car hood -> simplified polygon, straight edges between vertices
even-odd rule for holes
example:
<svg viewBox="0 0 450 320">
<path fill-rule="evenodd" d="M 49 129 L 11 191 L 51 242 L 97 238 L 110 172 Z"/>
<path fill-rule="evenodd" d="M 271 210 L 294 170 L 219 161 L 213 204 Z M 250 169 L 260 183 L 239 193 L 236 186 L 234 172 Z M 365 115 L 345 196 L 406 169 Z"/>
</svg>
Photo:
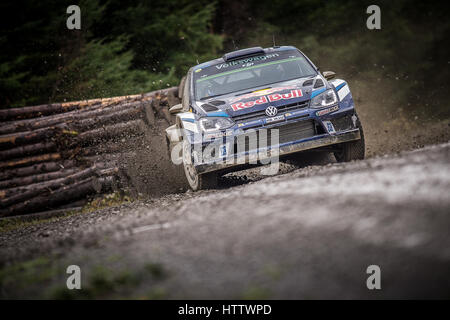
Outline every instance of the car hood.
<svg viewBox="0 0 450 320">
<path fill-rule="evenodd" d="M 311 86 L 303 86 L 305 79 L 282 82 L 260 88 L 256 88 L 252 91 L 248 90 L 218 97 L 212 98 L 198 103 L 199 106 L 206 111 L 208 115 L 213 115 L 218 111 L 223 113 L 224 112 L 233 117 L 259 111 L 264 110 L 269 106 L 273 106 L 277 107 L 282 105 L 298 103 L 309 100 L 311 95 Z M 217 108 L 216 112 L 207 112 L 215 109 L 213 108 Z"/>
</svg>

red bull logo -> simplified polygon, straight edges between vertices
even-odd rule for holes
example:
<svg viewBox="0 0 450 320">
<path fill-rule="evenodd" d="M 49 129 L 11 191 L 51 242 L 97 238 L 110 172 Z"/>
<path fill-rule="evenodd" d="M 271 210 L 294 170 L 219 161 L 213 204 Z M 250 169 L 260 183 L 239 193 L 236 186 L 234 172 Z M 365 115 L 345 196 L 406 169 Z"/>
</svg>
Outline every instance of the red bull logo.
<svg viewBox="0 0 450 320">
<path fill-rule="evenodd" d="M 234 111 L 238 111 L 239 110 L 253 107 L 257 105 L 265 104 L 269 102 L 273 102 L 283 100 L 287 100 L 295 98 L 302 97 L 303 96 L 302 91 L 301 89 L 295 89 L 297 90 L 292 90 L 288 93 L 279 93 L 271 94 L 266 96 L 262 96 L 255 100 L 246 102 L 240 102 L 232 104 L 231 107 Z"/>
</svg>

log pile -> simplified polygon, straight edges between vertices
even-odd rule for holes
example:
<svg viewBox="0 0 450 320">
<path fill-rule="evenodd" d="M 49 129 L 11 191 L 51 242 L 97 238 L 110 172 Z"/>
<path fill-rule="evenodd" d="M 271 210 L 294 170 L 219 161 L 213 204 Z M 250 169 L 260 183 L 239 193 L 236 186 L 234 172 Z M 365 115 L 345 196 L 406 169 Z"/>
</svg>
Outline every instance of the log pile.
<svg viewBox="0 0 450 320">
<path fill-rule="evenodd" d="M 121 187 L 124 183 L 118 163 L 121 154 L 131 151 L 123 146 L 133 144 L 133 140 L 151 130 L 161 130 L 157 125 L 158 121 L 164 121 L 169 125 L 173 120 L 168 111 L 169 107 L 178 102 L 178 87 L 138 95 L 43 105 L 18 108 L 0 109 L 0 217 L 24 214 L 54 209 L 94 194 L 109 192 L 112 189 Z"/>
</svg>

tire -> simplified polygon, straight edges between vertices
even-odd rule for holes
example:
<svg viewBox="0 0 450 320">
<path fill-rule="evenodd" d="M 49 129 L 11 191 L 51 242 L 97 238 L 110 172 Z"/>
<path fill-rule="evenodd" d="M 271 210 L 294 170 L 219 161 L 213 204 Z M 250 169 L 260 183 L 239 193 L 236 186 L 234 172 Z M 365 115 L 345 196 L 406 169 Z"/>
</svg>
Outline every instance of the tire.
<svg viewBox="0 0 450 320">
<path fill-rule="evenodd" d="M 186 178 L 190 187 L 194 192 L 199 190 L 217 188 L 217 174 L 214 172 L 210 173 L 198 174 L 192 162 L 191 147 L 187 140 L 183 139 L 183 165 Z"/>
<path fill-rule="evenodd" d="M 341 146 L 341 150 L 337 152 L 333 152 L 337 162 L 348 162 L 354 160 L 363 160 L 365 156 L 365 142 L 363 130 L 361 123 L 358 118 L 357 122 L 357 126 L 360 130 L 360 134 L 361 138 L 360 140 L 343 143 Z"/>
</svg>

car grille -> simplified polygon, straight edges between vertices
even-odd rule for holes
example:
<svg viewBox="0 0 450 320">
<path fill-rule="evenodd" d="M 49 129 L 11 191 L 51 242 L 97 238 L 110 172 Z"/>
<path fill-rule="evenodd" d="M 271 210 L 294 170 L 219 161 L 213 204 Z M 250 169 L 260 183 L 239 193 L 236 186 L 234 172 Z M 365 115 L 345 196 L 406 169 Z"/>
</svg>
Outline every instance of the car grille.
<svg viewBox="0 0 450 320">
<path fill-rule="evenodd" d="M 302 139 L 311 137 L 315 135 L 315 126 L 313 120 L 306 120 L 297 122 L 284 125 L 274 128 L 279 130 L 279 144 Z M 261 133 L 263 129 L 259 129 L 244 135 L 235 138 L 234 152 L 238 151 L 237 147 L 238 143 L 243 143 L 245 140 L 245 151 L 252 150 L 259 147 L 259 138 Z M 266 144 L 267 146 L 271 145 L 271 130 L 267 129 L 267 137 Z M 256 140 L 250 144 L 250 139 Z"/>
<path fill-rule="evenodd" d="M 233 117 L 233 120 L 238 123 L 246 121 L 255 120 L 266 117 L 265 110 L 260 110 L 262 111 L 257 111 Z M 289 111 L 304 109 L 308 107 L 309 101 L 305 101 L 301 102 L 295 103 L 279 106 L 277 107 L 279 115 L 282 111 L 282 113 Z"/>
</svg>

